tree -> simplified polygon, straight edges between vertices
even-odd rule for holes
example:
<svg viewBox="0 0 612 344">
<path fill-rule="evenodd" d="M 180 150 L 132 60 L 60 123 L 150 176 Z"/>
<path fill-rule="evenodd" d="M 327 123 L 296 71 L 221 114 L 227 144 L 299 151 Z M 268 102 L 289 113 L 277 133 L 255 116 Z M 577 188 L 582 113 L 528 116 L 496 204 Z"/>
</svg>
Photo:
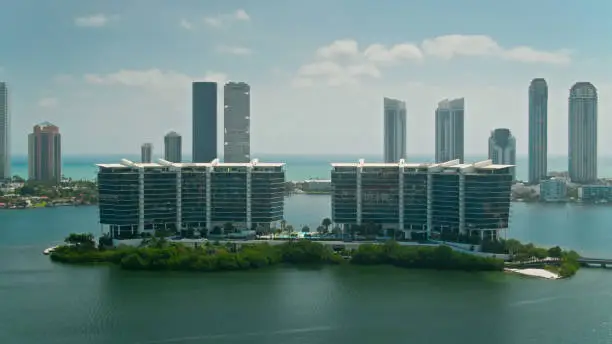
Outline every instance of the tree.
<svg viewBox="0 0 612 344">
<path fill-rule="evenodd" d="M 310 228 L 308 226 L 304 226 L 302 229 L 303 234 L 304 233 L 308 233 L 310 232 Z"/>
<path fill-rule="evenodd" d="M 65 238 L 64 242 L 71 245 L 80 246 L 84 246 L 93 247 L 95 246 L 94 235 L 90 233 L 83 233 L 79 234 L 75 233 L 71 233 L 68 237 Z"/>
<path fill-rule="evenodd" d="M 234 226 L 231 222 L 228 222 L 223 225 L 223 229 L 224 233 L 233 233 L 235 231 L 235 227 Z"/>
<path fill-rule="evenodd" d="M 290 233 L 294 232 L 294 227 L 291 225 L 287 225 L 286 227 L 286 231 Z"/>
<path fill-rule="evenodd" d="M 23 178 L 17 175 L 15 175 L 12 177 L 12 181 L 16 183 L 23 183 L 26 181 Z"/>
<path fill-rule="evenodd" d="M 325 233 L 327 233 L 329 232 L 329 228 L 332 224 L 332 222 L 330 218 L 324 218 L 322 221 L 321 225 L 325 228 Z"/>
<path fill-rule="evenodd" d="M 548 256 L 550 257 L 557 258 L 561 258 L 563 253 L 562 249 L 558 246 L 556 246 L 549 249 L 548 250 Z"/>
</svg>

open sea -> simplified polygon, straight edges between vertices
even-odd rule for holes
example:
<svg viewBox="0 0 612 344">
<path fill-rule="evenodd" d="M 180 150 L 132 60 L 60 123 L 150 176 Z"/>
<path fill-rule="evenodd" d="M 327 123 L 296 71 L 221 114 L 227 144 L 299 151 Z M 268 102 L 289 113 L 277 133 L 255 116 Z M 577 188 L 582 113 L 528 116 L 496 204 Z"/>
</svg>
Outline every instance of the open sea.
<svg viewBox="0 0 612 344">
<path fill-rule="evenodd" d="M 360 157 L 372 162 L 381 162 L 381 156 L 333 155 L 256 155 L 261 162 L 286 162 L 286 180 L 325 179 L 330 179 L 331 162 L 356 162 Z M 94 179 L 97 172 L 96 163 L 118 163 L 123 157 L 136 162 L 140 161 L 140 156 L 110 155 L 101 155 L 97 156 L 63 156 L 62 172 L 64 176 L 76 179 Z M 27 156 L 15 156 L 12 160 L 12 175 L 27 176 Z M 567 156 L 548 156 L 548 171 L 567 171 Z M 600 177 L 612 177 L 612 157 L 600 157 L 598 161 L 598 172 Z M 517 156 L 517 178 L 522 181 L 528 178 L 528 163 L 527 156 Z M 433 156 L 410 156 L 407 161 L 416 162 L 433 162 Z M 473 162 L 486 160 L 486 156 L 466 156 L 466 162 Z"/>
</svg>

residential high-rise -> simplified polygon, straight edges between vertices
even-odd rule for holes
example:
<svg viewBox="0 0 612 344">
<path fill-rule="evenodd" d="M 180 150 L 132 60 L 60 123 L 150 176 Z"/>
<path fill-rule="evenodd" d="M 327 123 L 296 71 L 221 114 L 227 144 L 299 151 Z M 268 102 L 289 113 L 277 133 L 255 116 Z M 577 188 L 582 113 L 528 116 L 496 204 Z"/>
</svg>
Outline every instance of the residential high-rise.
<svg viewBox="0 0 612 344">
<path fill-rule="evenodd" d="M 144 143 L 141 147 L 141 162 L 144 163 L 152 163 L 153 145 L 150 143 Z"/>
<path fill-rule="evenodd" d="M 61 137 L 58 127 L 48 122 L 44 122 L 33 127 L 33 131 L 28 138 L 28 161 L 29 179 L 39 181 L 58 183 L 61 181 Z"/>
<path fill-rule="evenodd" d="M 439 103 L 435 113 L 435 162 L 443 162 L 457 159 L 461 162 L 464 162 L 464 117 L 465 105 L 464 98 L 449 100 L 443 100 Z"/>
<path fill-rule="evenodd" d="M 200 163 L 208 163 L 217 158 L 217 83 L 213 82 L 193 82 L 192 87 L 192 161 Z"/>
<path fill-rule="evenodd" d="M 285 178 L 284 163 L 262 163 L 257 160 L 242 164 L 231 164 L 221 163 L 216 159 L 208 163 L 172 163 L 161 159 L 158 163 L 141 164 L 123 160 L 118 164 L 99 164 L 98 183 L 100 198 L 99 206 L 100 224 L 115 238 L 130 238 L 136 233 L 151 233 L 158 229 L 173 230 L 195 230 L 206 231 L 221 230 L 226 223 L 232 223 L 236 228 L 245 229 L 270 228 L 271 224 L 281 222 L 284 212 L 284 188 Z"/>
<path fill-rule="evenodd" d="M 250 86 L 243 82 L 236 83 L 231 81 L 224 86 L 224 156 L 223 158 L 225 163 L 245 163 L 250 161 Z"/>
<path fill-rule="evenodd" d="M 177 133 L 172 131 L 165 135 L 164 140 L 164 160 L 175 163 L 181 162 L 182 158 L 182 137 Z"/>
<path fill-rule="evenodd" d="M 457 160 L 437 164 L 419 163 L 407 163 L 401 160 L 397 163 L 365 163 L 364 159 L 356 163 L 333 163 L 331 172 L 332 188 L 331 202 L 333 223 L 345 226 L 375 226 L 389 233 L 389 229 L 393 230 L 398 238 L 412 239 L 440 238 L 444 240 L 456 240 L 460 237 L 478 239 L 497 239 L 500 229 L 508 228 L 512 177 L 510 171 L 511 165 L 495 165 L 489 160 L 471 164 L 461 163 Z"/>
<path fill-rule="evenodd" d="M 488 157 L 494 164 L 503 165 L 516 165 L 516 140 L 509 129 L 503 128 L 499 128 L 492 131 L 488 143 L 489 148 L 488 153 Z M 513 179 L 516 178 L 515 167 L 511 167 L 510 169 Z"/>
<path fill-rule="evenodd" d="M 570 90 L 569 100 L 568 127 L 569 131 L 568 144 L 568 168 L 569 176 L 572 182 L 585 184 L 593 182 L 597 180 L 597 135 L 598 131 L 597 122 L 598 112 L 597 114 L 598 100 L 597 91 L 594 85 L 588 82 L 576 82 Z"/>
<path fill-rule="evenodd" d="M 529 108 L 528 119 L 529 123 L 528 136 L 528 182 L 531 184 L 537 184 L 547 177 L 547 116 L 548 94 L 548 89 L 546 81 L 542 78 L 537 78 L 532 80 L 529 89 Z"/>
<path fill-rule="evenodd" d="M 0 81 L 0 181 L 11 178 L 11 173 L 10 166 L 11 162 L 10 153 L 10 123 L 8 97 L 8 91 L 6 83 Z"/>
<path fill-rule="evenodd" d="M 384 161 L 387 163 L 395 163 L 402 159 L 406 159 L 406 106 L 405 102 L 384 97 Z"/>
</svg>

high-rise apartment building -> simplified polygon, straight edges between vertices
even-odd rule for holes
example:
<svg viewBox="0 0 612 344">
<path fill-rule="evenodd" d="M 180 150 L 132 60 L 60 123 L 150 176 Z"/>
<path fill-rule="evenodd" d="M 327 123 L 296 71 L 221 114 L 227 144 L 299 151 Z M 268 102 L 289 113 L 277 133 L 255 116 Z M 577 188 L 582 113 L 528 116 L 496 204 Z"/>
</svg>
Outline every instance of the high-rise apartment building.
<svg viewBox="0 0 612 344">
<path fill-rule="evenodd" d="M 449 100 L 443 100 L 439 103 L 435 113 L 435 161 L 439 163 L 457 159 L 462 163 L 464 160 L 464 121 L 465 103 L 464 98 Z"/>
<path fill-rule="evenodd" d="M 213 82 L 193 82 L 192 87 L 192 161 L 199 163 L 208 163 L 217 158 L 217 83 Z"/>
<path fill-rule="evenodd" d="M 8 91 L 6 83 L 0 81 L 0 181 L 11 178 L 11 171 L 10 166 L 11 162 L 10 153 L 10 119 L 9 114 Z"/>
<path fill-rule="evenodd" d="M 333 222 L 345 226 L 380 226 L 383 230 L 392 229 L 406 239 L 451 238 L 455 240 L 460 236 L 484 239 L 498 239 L 499 230 L 508 228 L 512 176 L 510 171 L 511 165 L 495 165 L 489 160 L 471 164 L 463 164 L 456 160 L 438 164 L 418 163 L 407 163 L 401 160 L 397 163 L 366 163 L 362 159 L 357 163 L 332 163 L 332 192 L 331 201 Z"/>
<path fill-rule="evenodd" d="M 225 163 L 245 163 L 250 161 L 250 86 L 243 82 L 229 82 L 224 87 L 224 156 L 223 158 Z"/>
<path fill-rule="evenodd" d="M 568 170 L 571 181 L 577 183 L 590 183 L 597 180 L 597 136 L 598 99 L 597 90 L 594 85 L 588 82 L 576 82 L 570 90 L 569 98 L 568 117 L 569 121 L 568 126 L 569 131 L 568 144 Z"/>
<path fill-rule="evenodd" d="M 144 163 L 151 163 L 152 161 L 153 149 L 153 145 L 150 143 L 144 143 L 141 147 L 141 162 Z"/>
<path fill-rule="evenodd" d="M 172 131 L 165 135 L 164 140 L 164 160 L 175 163 L 180 163 L 182 159 L 182 137 L 177 133 Z"/>
<path fill-rule="evenodd" d="M 240 229 L 270 228 L 271 224 L 281 222 L 284 212 L 285 172 L 283 163 L 263 163 L 256 160 L 242 164 L 231 164 L 221 163 L 216 159 L 208 163 L 172 163 L 161 159 L 158 163 L 141 164 L 123 160 L 118 164 L 99 164 L 98 181 L 100 199 L 99 206 L 100 222 L 113 238 L 130 237 L 137 233 L 146 232 L 150 233 L 158 229 L 173 230 L 188 230 L 213 231 L 215 227 L 223 228 L 226 223 L 231 223 Z"/>
<path fill-rule="evenodd" d="M 402 159 L 406 159 L 406 106 L 405 102 L 384 97 L 384 161 L 387 163 L 395 163 Z"/>
<path fill-rule="evenodd" d="M 509 129 L 503 128 L 499 128 L 492 131 L 488 143 L 489 150 L 488 151 L 488 157 L 492 162 L 493 164 L 504 165 L 516 165 L 516 140 Z M 511 167 L 510 170 L 514 180 L 516 177 L 515 167 Z"/>
<path fill-rule="evenodd" d="M 528 140 L 528 182 L 531 184 L 537 184 L 547 177 L 547 131 L 548 89 L 546 81 L 542 78 L 537 78 L 532 80 L 529 87 Z"/>
<path fill-rule="evenodd" d="M 61 137 L 58 127 L 48 122 L 44 122 L 33 127 L 33 131 L 28 138 L 28 176 L 30 180 L 58 183 L 61 181 Z"/>
</svg>

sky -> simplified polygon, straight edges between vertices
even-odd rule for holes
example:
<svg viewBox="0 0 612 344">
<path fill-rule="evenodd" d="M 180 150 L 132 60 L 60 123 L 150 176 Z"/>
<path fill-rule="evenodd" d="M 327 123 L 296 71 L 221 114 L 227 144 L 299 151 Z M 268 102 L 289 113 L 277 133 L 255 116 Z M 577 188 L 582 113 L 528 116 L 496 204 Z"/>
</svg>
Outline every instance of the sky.
<svg viewBox="0 0 612 344">
<path fill-rule="evenodd" d="M 158 154 L 162 149 L 164 135 L 173 129 L 183 136 L 184 154 L 191 154 L 191 81 L 243 81 L 251 84 L 251 154 L 382 154 L 383 150 L 383 97 L 396 98 L 407 102 L 407 155 L 434 154 L 434 112 L 439 100 L 465 96 L 465 155 L 487 154 L 487 140 L 493 128 L 508 127 L 516 137 L 518 155 L 527 153 L 528 85 L 533 78 L 544 77 L 549 84 L 549 154 L 567 154 L 567 114 L 568 90 L 576 81 L 592 81 L 599 93 L 599 155 L 612 155 L 612 135 L 605 135 L 612 126 L 612 20 L 612 0 L 592 0 L 587 7 L 583 2 L 564 0 L 525 0 L 503 1 L 477 0 L 232 0 L 87 0 L 3 0 L 0 18 L 4 32 L 0 37 L 0 79 L 9 85 L 13 155 L 27 154 L 27 134 L 37 122 L 50 121 L 61 128 L 63 155 L 139 153 L 141 143 L 152 142 Z M 219 147 L 222 151 L 222 97 L 219 93 Z"/>
</svg>

